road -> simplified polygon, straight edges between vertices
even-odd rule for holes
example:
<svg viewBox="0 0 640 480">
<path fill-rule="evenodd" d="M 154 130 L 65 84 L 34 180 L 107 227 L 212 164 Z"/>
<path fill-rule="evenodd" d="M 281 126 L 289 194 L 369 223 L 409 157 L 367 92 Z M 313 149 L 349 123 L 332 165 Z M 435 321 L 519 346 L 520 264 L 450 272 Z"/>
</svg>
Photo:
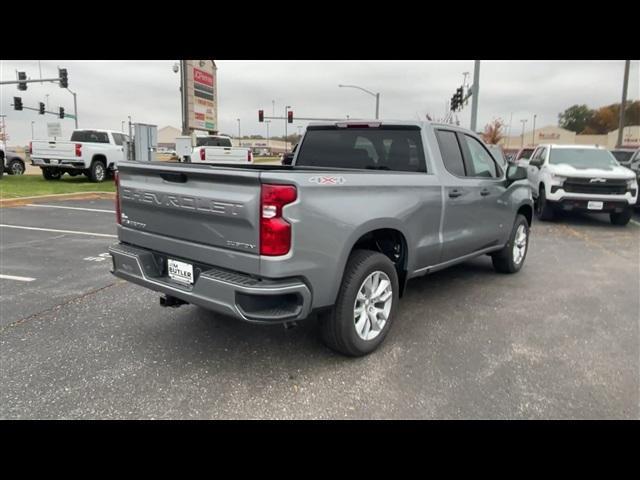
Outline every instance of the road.
<svg viewBox="0 0 640 480">
<path fill-rule="evenodd" d="M 188 305 L 173 310 L 159 307 L 157 294 L 111 277 L 109 257 L 100 256 L 115 239 L 103 236 L 115 234 L 112 202 L 96 200 L 47 204 L 92 210 L 24 206 L 0 210 L 2 224 L 86 233 L 66 233 L 0 227 L 1 275 L 28 278 L 32 281 L 1 279 L 0 372 L 0 418 L 91 419 L 226 419 L 230 418 L 361 419 L 640 419 L 640 217 L 626 227 L 616 227 L 594 216 L 566 216 L 553 223 L 535 222 L 526 265 L 518 275 L 495 274 L 487 256 L 411 282 L 394 325 L 381 349 L 366 358 L 348 359 L 326 349 L 317 338 L 317 324 L 313 318 L 293 329 L 249 325 Z"/>
</svg>

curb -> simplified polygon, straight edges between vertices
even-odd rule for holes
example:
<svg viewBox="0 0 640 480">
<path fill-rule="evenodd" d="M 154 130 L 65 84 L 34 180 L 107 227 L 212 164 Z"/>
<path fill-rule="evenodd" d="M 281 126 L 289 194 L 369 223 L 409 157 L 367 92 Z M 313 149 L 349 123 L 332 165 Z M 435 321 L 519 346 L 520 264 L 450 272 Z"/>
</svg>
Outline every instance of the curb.
<svg viewBox="0 0 640 480">
<path fill-rule="evenodd" d="M 0 200 L 0 208 L 21 206 L 35 201 L 74 200 L 97 199 L 115 199 L 115 192 L 80 192 L 78 193 L 44 195 L 38 196 L 24 197 Z"/>
</svg>

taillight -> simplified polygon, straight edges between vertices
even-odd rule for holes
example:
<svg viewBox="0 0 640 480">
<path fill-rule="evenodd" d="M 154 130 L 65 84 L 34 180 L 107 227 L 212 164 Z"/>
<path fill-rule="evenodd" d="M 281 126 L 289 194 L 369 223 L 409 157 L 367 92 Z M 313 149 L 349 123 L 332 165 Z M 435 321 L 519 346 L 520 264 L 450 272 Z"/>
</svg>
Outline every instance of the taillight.
<svg viewBox="0 0 640 480">
<path fill-rule="evenodd" d="M 77 157 L 81 157 L 82 155 L 81 147 L 82 149 L 82 144 L 75 144 L 75 156 Z"/>
<path fill-rule="evenodd" d="M 263 184 L 261 187 L 260 252 L 261 255 L 273 256 L 284 255 L 290 251 L 291 245 L 291 226 L 287 221 L 282 218 L 282 211 L 284 206 L 295 201 L 297 197 L 297 191 L 295 186 L 289 185 Z"/>
<path fill-rule="evenodd" d="M 32 149 L 32 142 L 29 142 L 29 154 L 32 154 L 33 150 Z"/>
<path fill-rule="evenodd" d="M 250 150 L 248 150 L 247 157 L 247 161 L 250 162 L 252 161 L 252 151 Z"/>
<path fill-rule="evenodd" d="M 116 188 L 115 206 L 116 218 L 117 224 L 121 225 L 121 209 L 120 204 L 119 183 L 119 172 L 115 170 L 114 175 L 114 180 Z"/>
<path fill-rule="evenodd" d="M 203 161 L 205 160 L 205 150 L 206 149 L 202 148 L 200 150 L 200 160 Z"/>
</svg>

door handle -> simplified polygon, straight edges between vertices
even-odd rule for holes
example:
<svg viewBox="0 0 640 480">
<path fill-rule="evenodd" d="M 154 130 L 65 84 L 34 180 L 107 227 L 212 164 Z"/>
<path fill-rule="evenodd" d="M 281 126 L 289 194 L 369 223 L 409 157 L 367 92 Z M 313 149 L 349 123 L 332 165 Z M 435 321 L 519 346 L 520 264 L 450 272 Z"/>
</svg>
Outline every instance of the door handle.
<svg viewBox="0 0 640 480">
<path fill-rule="evenodd" d="M 486 196 L 490 195 L 491 191 L 487 189 L 483 189 L 482 191 L 481 189 L 481 193 L 480 191 L 481 196 Z"/>
<path fill-rule="evenodd" d="M 448 194 L 450 198 L 456 198 L 461 196 L 463 191 L 455 189 L 448 192 L 450 193 Z"/>
</svg>

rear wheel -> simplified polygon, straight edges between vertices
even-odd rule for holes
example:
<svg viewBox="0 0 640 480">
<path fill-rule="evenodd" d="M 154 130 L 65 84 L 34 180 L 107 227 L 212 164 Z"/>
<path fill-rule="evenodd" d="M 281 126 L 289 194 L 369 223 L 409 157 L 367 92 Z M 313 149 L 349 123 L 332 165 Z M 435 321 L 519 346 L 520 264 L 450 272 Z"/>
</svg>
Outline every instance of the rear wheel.
<svg viewBox="0 0 640 480">
<path fill-rule="evenodd" d="M 19 160 L 13 160 L 8 164 L 8 169 L 11 175 L 23 175 L 25 171 L 25 167 L 23 162 Z"/>
<path fill-rule="evenodd" d="M 621 212 L 614 212 L 610 213 L 610 220 L 612 224 L 617 225 L 624 226 L 628 224 L 632 217 L 632 209 L 628 208 Z"/>
<path fill-rule="evenodd" d="M 104 163 L 100 160 L 96 160 L 92 162 L 92 163 L 89 169 L 88 174 L 90 181 L 98 183 L 103 182 L 106 178 L 106 168 Z"/>
<path fill-rule="evenodd" d="M 543 221 L 551 221 L 554 217 L 554 213 L 553 206 L 547 201 L 546 196 L 545 190 L 543 186 L 541 186 L 539 192 L 538 198 L 536 204 L 536 214 L 539 219 Z"/>
<path fill-rule="evenodd" d="M 525 217 L 519 214 L 516 218 L 509 240 L 504 248 L 492 255 L 492 260 L 494 268 L 497 272 L 504 273 L 516 273 L 521 269 L 524 263 L 528 249 L 529 233 L 529 225 Z"/>
<path fill-rule="evenodd" d="M 382 343 L 390 328 L 396 311 L 399 299 L 399 285 L 397 273 L 393 262 L 386 256 L 378 252 L 367 250 L 355 250 L 348 260 L 337 301 L 331 311 L 324 314 L 320 317 L 323 340 L 327 346 L 336 351 L 349 356 L 363 356 L 373 351 Z"/>
<path fill-rule="evenodd" d="M 45 167 L 46 168 L 42 168 L 42 172 L 43 176 L 46 180 L 56 180 L 60 179 L 63 173 L 58 169 L 57 168 Z"/>
</svg>

